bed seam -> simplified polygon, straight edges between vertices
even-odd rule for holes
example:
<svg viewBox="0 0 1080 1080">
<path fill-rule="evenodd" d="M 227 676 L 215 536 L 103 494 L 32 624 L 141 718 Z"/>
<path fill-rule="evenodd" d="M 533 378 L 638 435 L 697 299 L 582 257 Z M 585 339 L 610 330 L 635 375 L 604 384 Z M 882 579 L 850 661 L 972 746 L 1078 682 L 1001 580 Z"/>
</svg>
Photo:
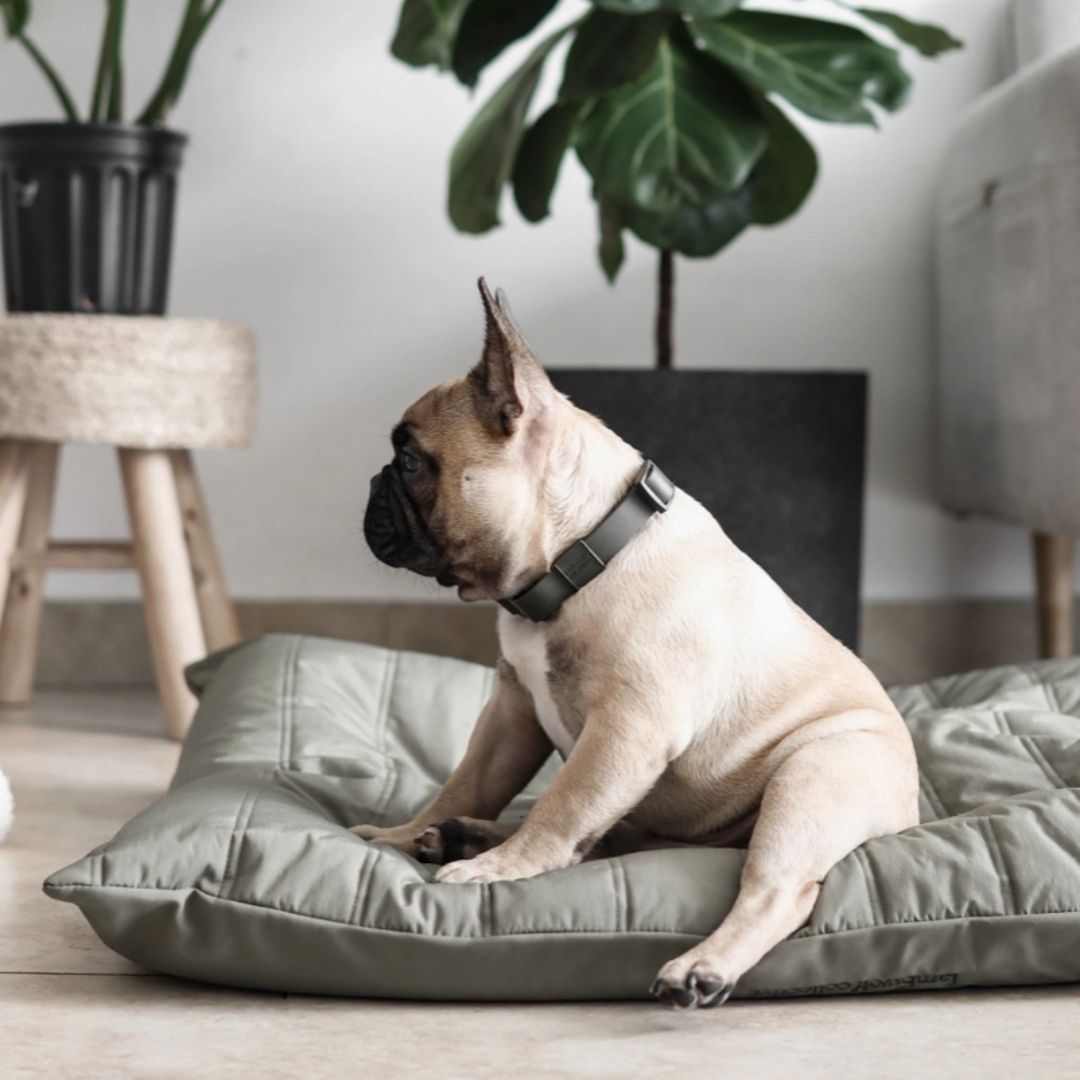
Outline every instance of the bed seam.
<svg viewBox="0 0 1080 1080">
<path fill-rule="evenodd" d="M 225 860 L 217 893 L 217 898 L 225 897 L 225 890 L 230 878 L 233 861 L 233 853 L 238 837 L 240 820 L 249 803 L 256 799 L 256 791 L 252 789 L 247 789 L 239 803 L 230 833 Z"/>
<path fill-rule="evenodd" d="M 396 780 L 396 763 L 389 752 L 388 728 L 394 681 L 397 674 L 399 653 L 387 649 L 383 683 L 380 690 L 379 713 L 379 736 L 378 743 L 385 770 L 382 786 L 374 806 L 374 817 L 381 822 L 386 811 Z"/>
<path fill-rule="evenodd" d="M 920 785 L 927 795 L 928 800 L 939 814 L 939 821 L 955 815 L 951 813 L 925 771 L 920 768 L 918 774 Z"/>
<path fill-rule="evenodd" d="M 291 704 L 291 696 L 292 672 L 297 646 L 297 637 L 290 635 L 288 641 L 281 674 L 281 703 L 278 711 L 279 731 L 278 764 L 280 768 L 288 768 L 285 755 L 286 745 L 286 738 L 287 718 Z"/>
<path fill-rule="evenodd" d="M 624 930 L 626 927 L 624 916 L 622 909 L 621 884 L 618 873 L 616 869 L 616 865 L 613 860 L 609 865 L 609 869 L 611 873 L 613 892 L 615 924 L 617 930 Z"/>
<path fill-rule="evenodd" d="M 1025 735 L 1020 737 L 1021 744 L 1027 751 L 1030 757 L 1038 766 L 1056 790 L 1068 788 L 1069 786 L 1037 744 L 1031 735 Z"/>
<path fill-rule="evenodd" d="M 999 889 L 1004 909 L 1003 914 L 1015 914 L 1017 910 L 1016 898 L 1002 848 L 991 817 L 980 817 L 980 830 L 983 834 L 991 861 L 998 879 Z"/>
<path fill-rule="evenodd" d="M 834 930 L 816 930 L 809 933 L 798 932 L 787 940 L 799 940 L 857 932 L 870 932 L 885 927 L 957 922 L 987 918 L 1020 918 L 1080 914 L 1080 906 L 1005 914 L 1000 912 L 971 913 L 937 918 L 893 920 L 879 924 Z M 193 892 L 216 902 L 235 904 L 293 918 L 307 919 L 339 926 L 354 925 L 340 920 L 286 909 L 270 907 L 229 896 L 219 896 L 200 888 L 164 889 L 152 886 L 114 884 L 99 887 L 105 889 L 126 889 L 153 892 L 180 893 Z M 358 924 L 355 929 L 384 933 L 406 934 L 411 936 L 453 939 L 482 939 L 485 935 L 443 934 L 433 932 Z M 509 937 L 534 935 L 613 934 L 620 932 L 612 929 L 560 929 L 556 930 L 518 930 L 490 935 L 494 939 Z M 639 927 L 625 932 L 632 934 L 661 933 L 700 938 L 708 934 L 666 927 Z M 65 883 L 50 886 L 54 891 L 99 888 L 89 883 Z"/>
<path fill-rule="evenodd" d="M 366 893 L 366 888 L 369 865 L 373 862 L 371 849 L 365 849 L 364 856 L 357 878 L 356 891 L 350 906 L 349 925 L 356 925 L 361 915 L 361 902 Z"/>
<path fill-rule="evenodd" d="M 875 921 L 875 925 L 881 925 L 885 923 L 884 913 L 881 905 L 876 883 L 873 879 L 873 871 L 864 849 L 855 848 L 856 861 L 863 873 L 864 881 L 871 909 L 871 914 Z"/>
<path fill-rule="evenodd" d="M 288 666 L 288 683 L 286 699 L 286 710 L 284 718 L 284 758 L 283 767 L 292 768 L 294 744 L 296 696 L 297 689 L 299 661 L 303 647 L 303 638 L 297 635 Z"/>
</svg>

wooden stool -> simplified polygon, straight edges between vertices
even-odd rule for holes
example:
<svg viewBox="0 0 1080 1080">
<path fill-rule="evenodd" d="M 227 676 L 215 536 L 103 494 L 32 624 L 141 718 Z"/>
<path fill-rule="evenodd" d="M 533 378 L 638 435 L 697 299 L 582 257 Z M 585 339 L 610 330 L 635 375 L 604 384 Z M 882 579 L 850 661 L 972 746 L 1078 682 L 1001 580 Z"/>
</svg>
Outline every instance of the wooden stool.
<svg viewBox="0 0 1080 1080">
<path fill-rule="evenodd" d="M 70 315 L 19 315 L 0 320 L 0 574 L 8 583 L 0 602 L 0 704 L 26 703 L 32 693 L 46 569 L 136 569 L 139 575 L 167 735 L 179 739 L 185 734 L 196 704 L 183 679 L 183 667 L 211 651 L 237 642 L 240 635 L 189 448 L 247 443 L 254 400 L 254 350 L 248 330 L 219 321 Z M 109 442 L 117 446 L 132 539 L 127 541 L 50 541 L 50 527 L 60 444 L 72 441 Z"/>
</svg>

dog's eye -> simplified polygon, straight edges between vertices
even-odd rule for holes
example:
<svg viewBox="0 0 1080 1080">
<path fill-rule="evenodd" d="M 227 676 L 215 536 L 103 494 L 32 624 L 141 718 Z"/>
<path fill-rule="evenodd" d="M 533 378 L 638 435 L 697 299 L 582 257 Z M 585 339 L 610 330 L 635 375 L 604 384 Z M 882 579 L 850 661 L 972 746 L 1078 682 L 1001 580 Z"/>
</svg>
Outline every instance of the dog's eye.
<svg viewBox="0 0 1080 1080">
<path fill-rule="evenodd" d="M 404 449 L 398 450 L 398 463 L 403 472 L 410 474 L 415 474 L 421 469 L 422 463 L 421 459 Z"/>
</svg>

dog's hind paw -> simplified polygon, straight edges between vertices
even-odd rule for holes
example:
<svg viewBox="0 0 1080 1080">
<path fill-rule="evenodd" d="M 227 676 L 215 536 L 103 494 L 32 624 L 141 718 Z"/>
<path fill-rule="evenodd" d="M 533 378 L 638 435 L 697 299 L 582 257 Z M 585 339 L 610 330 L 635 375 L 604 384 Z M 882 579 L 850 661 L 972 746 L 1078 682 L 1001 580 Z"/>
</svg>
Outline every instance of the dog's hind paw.
<svg viewBox="0 0 1080 1080">
<path fill-rule="evenodd" d="M 670 974 L 665 976 L 663 968 L 659 977 L 650 986 L 649 993 L 654 997 L 679 1009 L 710 1008 L 723 1004 L 733 992 L 734 985 L 701 968 L 694 968 L 681 978 Z"/>
</svg>

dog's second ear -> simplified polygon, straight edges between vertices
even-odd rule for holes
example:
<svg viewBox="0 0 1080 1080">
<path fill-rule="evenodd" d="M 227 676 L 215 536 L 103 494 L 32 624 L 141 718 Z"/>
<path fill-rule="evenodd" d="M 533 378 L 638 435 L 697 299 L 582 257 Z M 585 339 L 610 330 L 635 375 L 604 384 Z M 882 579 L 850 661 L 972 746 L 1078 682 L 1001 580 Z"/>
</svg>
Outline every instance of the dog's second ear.
<svg viewBox="0 0 1080 1080">
<path fill-rule="evenodd" d="M 547 376 L 526 343 L 510 312 L 504 293 L 499 289 L 493 297 L 484 278 L 480 278 L 478 284 L 485 311 L 486 322 L 483 354 L 479 363 L 470 373 L 470 378 L 477 389 L 478 408 L 483 422 L 495 435 L 512 435 L 528 414 L 540 412 L 546 405 L 552 388 Z"/>
</svg>

